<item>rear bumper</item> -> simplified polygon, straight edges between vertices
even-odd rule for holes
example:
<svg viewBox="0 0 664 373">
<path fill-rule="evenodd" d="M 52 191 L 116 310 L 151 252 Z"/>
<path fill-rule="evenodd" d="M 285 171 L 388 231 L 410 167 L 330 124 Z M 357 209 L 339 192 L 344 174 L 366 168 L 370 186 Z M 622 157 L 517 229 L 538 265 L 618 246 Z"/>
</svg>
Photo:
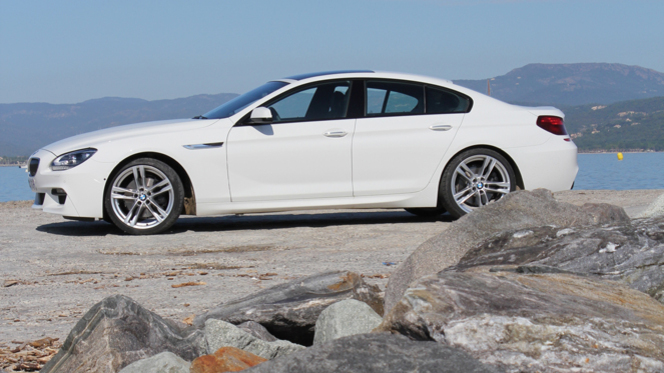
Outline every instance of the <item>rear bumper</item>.
<svg viewBox="0 0 664 373">
<path fill-rule="evenodd" d="M 571 141 L 564 141 L 562 136 L 556 136 L 541 145 L 530 147 L 524 147 L 507 149 L 508 152 L 518 166 L 522 176 L 525 188 L 529 190 L 540 188 L 545 188 L 554 192 L 571 189 L 579 169 L 577 159 L 577 146 Z"/>
</svg>

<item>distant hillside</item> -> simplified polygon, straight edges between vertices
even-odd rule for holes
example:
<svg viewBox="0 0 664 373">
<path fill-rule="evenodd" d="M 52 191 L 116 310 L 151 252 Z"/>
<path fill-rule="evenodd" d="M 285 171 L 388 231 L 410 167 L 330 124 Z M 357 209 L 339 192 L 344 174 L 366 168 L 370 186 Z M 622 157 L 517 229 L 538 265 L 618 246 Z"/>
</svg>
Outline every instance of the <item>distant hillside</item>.
<svg viewBox="0 0 664 373">
<path fill-rule="evenodd" d="M 564 110 L 566 115 L 565 124 L 577 145 L 581 151 L 590 151 L 607 150 L 611 151 L 642 150 L 664 151 L 664 97 L 622 102 L 609 105 L 586 105 L 568 108 Z"/>
<path fill-rule="evenodd" d="M 630 66 L 619 64 L 597 63 L 581 63 L 577 64 L 531 64 L 513 70 L 505 75 L 496 77 L 491 79 L 491 96 L 510 103 L 559 105 L 606 104 L 622 101 L 664 96 L 664 74 L 653 70 L 635 66 Z M 487 93 L 487 79 L 481 80 L 456 80 L 455 83 L 483 93 Z"/>
<path fill-rule="evenodd" d="M 237 96 L 231 92 L 214 95 L 198 95 L 179 99 L 150 101 L 139 99 L 110 97 L 91 100 L 76 104 L 21 103 L 11 104 L 0 104 L 0 156 L 13 156 L 28 155 L 43 146 L 63 138 L 95 130 L 124 124 L 169 119 L 188 118 L 205 113 Z"/>
</svg>

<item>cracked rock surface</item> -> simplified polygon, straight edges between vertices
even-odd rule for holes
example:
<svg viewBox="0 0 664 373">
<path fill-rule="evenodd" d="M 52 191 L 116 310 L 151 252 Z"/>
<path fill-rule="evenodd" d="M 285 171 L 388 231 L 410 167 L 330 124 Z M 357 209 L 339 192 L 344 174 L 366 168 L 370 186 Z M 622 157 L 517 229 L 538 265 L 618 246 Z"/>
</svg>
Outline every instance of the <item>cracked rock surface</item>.
<svg viewBox="0 0 664 373">
<path fill-rule="evenodd" d="M 551 227 L 542 227 L 504 232 L 496 235 L 468 251 L 456 266 L 446 269 L 461 271 L 478 266 L 504 265 L 553 267 L 582 275 L 590 275 L 609 280 L 618 281 L 630 287 L 648 294 L 664 304 L 664 216 L 650 219 L 636 219 L 623 224 L 600 227 L 579 227 L 562 229 Z"/>
<path fill-rule="evenodd" d="M 401 300 L 384 319 L 380 330 L 401 333 L 418 340 L 431 340 L 464 350 L 484 363 L 503 368 L 508 372 L 568 372 L 572 371 L 616 373 L 621 372 L 664 372 L 664 306 L 647 295 L 618 283 L 564 273 L 544 273 L 532 274 L 497 271 L 491 267 L 473 267 L 464 272 L 442 271 L 435 275 L 424 277 L 412 284 Z"/>
</svg>

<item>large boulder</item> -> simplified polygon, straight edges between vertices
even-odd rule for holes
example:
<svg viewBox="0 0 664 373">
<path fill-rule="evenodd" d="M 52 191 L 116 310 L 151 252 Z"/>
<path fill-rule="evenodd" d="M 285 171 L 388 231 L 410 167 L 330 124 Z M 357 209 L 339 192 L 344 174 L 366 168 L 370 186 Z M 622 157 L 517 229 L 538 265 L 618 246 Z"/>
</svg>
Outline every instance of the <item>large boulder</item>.
<svg viewBox="0 0 664 373">
<path fill-rule="evenodd" d="M 352 299 L 348 299 L 333 304 L 324 310 L 320 315 L 315 325 L 314 345 L 326 342 L 330 340 L 352 335 L 368 333 L 382 323 L 382 317 L 379 315 L 365 303 Z"/>
<path fill-rule="evenodd" d="M 531 191 L 517 191 L 509 194 L 498 201 L 478 209 L 450 224 L 449 228 L 439 235 L 431 238 L 415 250 L 397 269 L 390 277 L 385 294 L 385 310 L 389 311 L 401 298 L 410 283 L 423 276 L 434 274 L 458 262 L 468 250 L 495 234 L 503 231 L 550 225 L 559 228 L 590 225 L 600 225 L 612 223 L 629 222 L 629 218 L 622 208 L 606 204 L 586 204 L 580 207 L 571 204 L 556 201 L 550 191 L 542 189 Z"/>
<path fill-rule="evenodd" d="M 170 351 L 184 360 L 191 361 L 205 352 L 203 332 L 191 328 L 182 330 L 174 323 L 166 320 L 144 308 L 130 298 L 120 295 L 116 295 L 104 299 L 92 307 L 79 321 L 71 331 L 59 351 L 44 367 L 41 372 L 46 373 L 107 373 L 114 373 L 133 362 L 150 357 L 164 351 Z"/>
<path fill-rule="evenodd" d="M 431 373 L 497 373 L 502 371 L 483 364 L 473 358 L 463 351 L 433 342 L 414 341 L 402 336 L 385 333 L 377 334 L 363 334 L 337 339 L 329 342 L 314 346 L 293 354 L 265 362 L 244 372 L 251 373 L 310 373 L 333 372 L 356 373 L 399 373 L 408 372 Z"/>
<path fill-rule="evenodd" d="M 571 371 L 611 373 L 626 372 L 664 372 L 664 306 L 645 294 L 617 283 L 559 272 L 550 267 L 545 271 L 501 272 L 497 267 L 474 267 L 465 272 L 441 271 L 436 275 L 423 277 L 409 288 L 400 302 L 387 314 L 378 330 L 396 332 L 421 340 L 434 340 L 446 345 L 461 348 L 484 363 L 503 367 L 509 372 L 567 372 Z M 531 272 L 547 272 L 551 273 L 525 274 Z"/>
<path fill-rule="evenodd" d="M 119 373 L 186 373 L 190 372 L 191 363 L 184 360 L 170 352 L 163 352 L 148 358 L 134 362 L 122 369 Z"/>
<path fill-rule="evenodd" d="M 281 356 L 287 355 L 305 348 L 304 346 L 287 341 L 279 340 L 268 342 L 253 335 L 241 329 L 234 325 L 221 320 L 210 319 L 206 321 L 205 330 L 205 337 L 209 354 L 223 347 L 234 347 L 251 353 L 266 359 L 272 359 Z"/>
<path fill-rule="evenodd" d="M 331 304 L 346 299 L 354 299 L 362 301 L 369 305 L 379 314 L 383 314 L 383 304 L 380 290 L 376 285 L 367 285 L 357 273 L 343 271 L 336 271 L 318 274 L 269 288 L 232 302 L 225 303 L 195 318 L 194 323 L 198 328 L 203 328 L 207 319 L 217 319 L 226 321 L 236 325 L 249 321 L 254 321 L 262 325 L 277 338 L 304 345 L 311 345 L 313 341 L 315 324 L 318 317 L 323 310 Z"/>
<path fill-rule="evenodd" d="M 544 227 L 504 232 L 496 235 L 468 251 L 456 266 L 450 267 L 446 270 L 463 271 L 476 266 L 507 265 L 538 267 L 553 267 L 578 274 L 597 276 L 603 279 L 618 281 L 630 287 L 646 293 L 664 304 L 664 216 L 657 218 L 645 220 L 638 219 L 626 224 L 601 227 L 558 228 Z"/>
</svg>

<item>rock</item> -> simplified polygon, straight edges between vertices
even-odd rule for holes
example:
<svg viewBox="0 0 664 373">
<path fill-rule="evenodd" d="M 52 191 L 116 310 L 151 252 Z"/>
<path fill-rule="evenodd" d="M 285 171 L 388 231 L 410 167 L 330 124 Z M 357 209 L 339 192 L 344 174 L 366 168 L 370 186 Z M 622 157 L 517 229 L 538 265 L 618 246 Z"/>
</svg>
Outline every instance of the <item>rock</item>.
<svg viewBox="0 0 664 373">
<path fill-rule="evenodd" d="M 409 288 L 400 302 L 387 314 L 378 330 L 398 332 L 415 339 L 430 340 L 462 349 L 484 363 L 504 367 L 509 372 L 652 372 L 664 372 L 664 306 L 646 295 L 617 283 L 563 273 L 522 274 L 513 272 L 490 272 L 490 267 L 474 267 L 465 272 L 441 271 L 436 275 L 423 277 Z"/>
<path fill-rule="evenodd" d="M 144 373 L 148 372 L 153 373 L 189 373 L 191 363 L 187 362 L 171 352 L 163 352 L 148 358 L 137 361 L 123 368 L 119 373 Z"/>
<path fill-rule="evenodd" d="M 534 267 L 553 267 L 569 272 L 585 275 L 597 276 L 603 279 L 618 281 L 630 287 L 646 293 L 664 304 L 664 216 L 646 220 L 635 220 L 628 224 L 601 227 L 569 228 L 563 229 L 544 227 L 504 232 L 493 237 L 467 252 L 457 265 L 446 270 L 463 271 L 476 266 L 512 265 L 519 271 L 538 271 Z"/>
<path fill-rule="evenodd" d="M 190 373 L 212 373 L 235 372 L 244 370 L 262 363 L 265 359 L 250 353 L 234 347 L 224 347 L 219 349 L 213 354 L 209 355 L 205 355 L 195 359 L 191 364 Z"/>
<path fill-rule="evenodd" d="M 203 329 L 206 320 L 211 319 L 224 320 L 236 325 L 250 320 L 261 324 L 272 334 L 277 338 L 304 345 L 311 345 L 313 341 L 315 323 L 321 312 L 329 305 L 343 299 L 356 299 L 367 303 L 379 314 L 383 314 L 382 301 L 380 290 L 376 285 L 367 285 L 357 273 L 343 271 L 338 271 L 319 274 L 272 287 L 238 300 L 223 304 L 194 319 L 194 325 Z"/>
<path fill-rule="evenodd" d="M 310 373 L 333 372 L 356 373 L 400 373 L 407 372 L 430 373 L 492 373 L 502 372 L 499 369 L 482 364 L 463 351 L 433 342 L 414 341 L 402 336 L 385 333 L 376 334 L 362 334 L 338 339 L 308 348 L 288 356 L 269 361 L 247 370 L 246 373 Z"/>
<path fill-rule="evenodd" d="M 315 328 L 314 345 L 326 342 L 335 339 L 351 335 L 369 333 L 382 322 L 382 317 L 379 315 L 370 307 L 366 303 L 351 299 L 347 299 L 333 304 L 325 309 L 320 315 L 316 323 Z"/>
<path fill-rule="evenodd" d="M 449 228 L 439 235 L 431 238 L 414 251 L 397 269 L 390 277 L 385 294 L 385 311 L 390 310 L 401 298 L 410 283 L 423 276 L 434 274 L 458 262 L 467 250 L 497 233 L 504 231 L 549 225 L 561 228 L 589 225 L 629 222 L 629 218 L 622 208 L 606 204 L 586 204 L 581 207 L 566 203 L 556 201 L 550 191 L 542 189 L 531 191 L 517 191 L 509 194 L 498 201 L 476 210 L 452 223 Z"/>
<path fill-rule="evenodd" d="M 82 372 L 89 373 L 116 372 L 129 364 L 168 350 L 183 359 L 190 361 L 204 353 L 204 336 L 202 332 L 193 328 L 181 330 L 174 324 L 147 310 L 128 297 L 119 294 L 106 298 L 92 307 L 78 322 L 69 334 L 60 350 L 44 367 L 41 372 L 46 373 L 69 373 Z"/>
<path fill-rule="evenodd" d="M 283 356 L 305 348 L 304 346 L 287 341 L 278 340 L 271 342 L 265 341 L 239 328 L 234 325 L 221 320 L 209 319 L 205 325 L 205 337 L 208 348 L 208 352 L 215 351 L 220 348 L 229 346 L 238 348 L 267 359 L 272 359 L 279 356 Z"/>
<path fill-rule="evenodd" d="M 641 218 L 649 218 L 656 217 L 664 215 L 664 194 L 662 194 L 645 209 L 638 217 Z"/>
<path fill-rule="evenodd" d="M 241 324 L 237 325 L 237 327 L 254 336 L 267 342 L 273 342 L 279 340 L 268 332 L 266 328 L 262 326 L 262 325 L 252 321 L 248 321 Z"/>
</svg>

